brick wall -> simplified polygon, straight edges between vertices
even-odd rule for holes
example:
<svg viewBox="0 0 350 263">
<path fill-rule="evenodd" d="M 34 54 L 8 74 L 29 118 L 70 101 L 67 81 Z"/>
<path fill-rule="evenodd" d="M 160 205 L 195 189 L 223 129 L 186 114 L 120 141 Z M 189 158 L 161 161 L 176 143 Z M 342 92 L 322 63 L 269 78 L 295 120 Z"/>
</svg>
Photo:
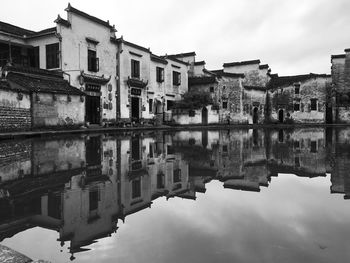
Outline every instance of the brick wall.
<svg viewBox="0 0 350 263">
<path fill-rule="evenodd" d="M 31 127 L 31 114 L 30 109 L 17 108 L 7 107 L 0 106 L 0 131 L 4 131 L 25 130 L 29 130 Z"/>
</svg>

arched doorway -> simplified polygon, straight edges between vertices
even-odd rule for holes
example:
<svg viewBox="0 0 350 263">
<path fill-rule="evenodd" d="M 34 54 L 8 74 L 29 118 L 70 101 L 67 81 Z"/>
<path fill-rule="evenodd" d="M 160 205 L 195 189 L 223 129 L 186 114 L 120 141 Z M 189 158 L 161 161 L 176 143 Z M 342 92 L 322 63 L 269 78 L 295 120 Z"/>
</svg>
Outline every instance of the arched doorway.
<svg viewBox="0 0 350 263">
<path fill-rule="evenodd" d="M 280 123 L 283 123 L 284 121 L 284 113 L 283 109 L 280 109 L 278 113 L 278 118 Z"/>
<path fill-rule="evenodd" d="M 202 112 L 202 124 L 208 124 L 208 111 L 206 107 L 203 107 Z"/>
<path fill-rule="evenodd" d="M 257 107 L 254 107 L 253 112 L 253 124 L 257 124 L 259 119 L 258 107 L 257 109 Z"/>
</svg>

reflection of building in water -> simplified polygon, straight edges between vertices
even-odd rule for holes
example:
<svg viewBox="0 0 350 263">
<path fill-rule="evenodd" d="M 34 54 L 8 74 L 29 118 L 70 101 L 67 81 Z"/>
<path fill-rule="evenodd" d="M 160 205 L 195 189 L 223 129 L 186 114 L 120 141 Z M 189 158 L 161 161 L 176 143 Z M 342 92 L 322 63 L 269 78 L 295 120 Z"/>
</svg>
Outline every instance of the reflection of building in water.
<svg viewBox="0 0 350 263">
<path fill-rule="evenodd" d="M 270 171 L 273 176 L 277 176 L 278 173 L 290 173 L 304 177 L 309 177 L 326 176 L 327 168 L 327 152 L 325 138 L 325 131 L 321 128 L 304 128 L 306 129 L 294 130 L 288 130 L 270 131 L 270 143 L 268 151 L 269 152 L 268 161 L 268 166 Z"/>
<path fill-rule="evenodd" d="M 159 197 L 171 198 L 178 197 L 195 200 L 197 192 L 203 193 L 207 190 L 205 184 L 213 180 L 220 180 L 225 188 L 238 189 L 248 191 L 260 191 L 261 186 L 269 186 L 271 177 L 280 173 L 290 173 L 305 177 L 325 176 L 326 172 L 331 172 L 331 193 L 343 193 L 347 199 L 350 192 L 350 180 L 347 172 L 350 168 L 349 148 L 350 142 L 350 130 L 333 130 L 328 146 L 325 141 L 325 130 L 317 128 L 308 128 L 292 131 L 260 130 L 183 131 L 172 134 L 157 132 L 123 135 L 91 135 L 84 137 L 43 140 L 29 140 L 5 142 L 0 144 L 0 238 L 4 239 L 31 227 L 38 226 L 58 231 L 61 243 L 69 241 L 69 252 L 74 253 L 87 250 L 89 245 L 101 238 L 111 235 L 117 228 L 118 219 L 124 220 L 127 216 L 151 206 L 152 202 Z"/>
<path fill-rule="evenodd" d="M 331 193 L 344 194 L 344 199 L 350 199 L 350 153 L 350 129 L 338 129 L 334 130 L 336 141 L 333 145 L 333 151 L 330 155 L 329 160 L 331 168 Z"/>
</svg>

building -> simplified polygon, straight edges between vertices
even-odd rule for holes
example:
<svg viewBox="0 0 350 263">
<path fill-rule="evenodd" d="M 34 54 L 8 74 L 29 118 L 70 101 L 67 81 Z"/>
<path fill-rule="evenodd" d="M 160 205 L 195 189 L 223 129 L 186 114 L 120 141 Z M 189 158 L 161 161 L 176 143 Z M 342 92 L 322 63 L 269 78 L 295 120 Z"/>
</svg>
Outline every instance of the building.
<svg viewBox="0 0 350 263">
<path fill-rule="evenodd" d="M 70 85 L 63 77 L 62 73 L 34 68 L 11 66 L 8 65 L 2 68 L 2 76 L 0 82 L 0 92 L 1 96 L 0 105 L 0 123 L 1 130 L 7 131 L 14 130 L 25 130 L 41 128 L 72 128 L 84 125 L 85 94 L 78 89 Z"/>
<path fill-rule="evenodd" d="M 331 100 L 329 103 L 332 105 L 328 106 L 333 108 L 333 111 L 328 114 L 330 114 L 329 119 L 331 119 L 336 123 L 350 123 L 350 113 L 349 109 L 350 103 L 350 49 L 345 49 L 345 54 L 335 55 L 331 55 L 331 60 L 332 68 L 331 66 L 332 83 L 332 87 L 330 93 Z"/>
<path fill-rule="evenodd" d="M 306 75 L 284 76 L 276 77 L 272 78 L 268 85 L 267 106 L 267 115 L 270 122 L 289 123 L 326 123 L 327 101 L 327 90 L 330 86 L 331 79 L 330 75 L 322 74 L 315 74 L 311 73 Z"/>
<path fill-rule="evenodd" d="M 118 67 L 118 88 L 117 95 L 119 99 L 119 104 L 117 108 L 117 115 L 122 122 L 129 123 L 154 123 L 161 124 L 166 118 L 166 113 L 170 113 L 171 108 L 175 100 L 180 100 L 183 94 L 188 90 L 187 78 L 188 64 L 171 56 L 158 56 L 152 53 L 149 49 L 127 41 L 122 38 L 112 40 L 117 46 L 119 51 L 117 55 Z"/>
<path fill-rule="evenodd" d="M 243 88 L 242 91 L 242 115 L 245 122 L 251 124 L 262 124 L 265 120 L 265 112 L 264 112 L 266 101 L 266 88 L 267 84 L 271 78 L 270 74 L 271 70 L 268 64 L 261 64 L 261 60 L 258 59 L 254 60 L 250 60 L 237 62 L 223 63 L 223 72 L 227 73 L 244 74 L 244 78 L 242 81 Z"/>
</svg>

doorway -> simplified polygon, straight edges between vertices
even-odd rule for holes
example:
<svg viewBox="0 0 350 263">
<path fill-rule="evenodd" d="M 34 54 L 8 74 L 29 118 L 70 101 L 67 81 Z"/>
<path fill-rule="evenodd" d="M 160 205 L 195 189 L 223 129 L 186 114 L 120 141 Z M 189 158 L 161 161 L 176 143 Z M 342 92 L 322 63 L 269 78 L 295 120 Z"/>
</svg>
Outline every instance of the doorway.
<svg viewBox="0 0 350 263">
<path fill-rule="evenodd" d="M 131 113 L 132 121 L 139 123 L 140 119 L 140 98 L 136 97 L 132 97 L 131 100 Z"/>
<path fill-rule="evenodd" d="M 280 109 L 278 113 L 278 118 L 280 123 L 283 123 L 284 121 L 284 113 L 283 109 Z"/>
<path fill-rule="evenodd" d="M 257 124 L 259 119 L 258 108 L 256 107 L 254 107 L 253 114 L 253 124 Z"/>
<path fill-rule="evenodd" d="M 203 107 L 202 112 L 202 124 L 208 124 L 208 111 L 206 107 Z"/>
<path fill-rule="evenodd" d="M 100 97 L 98 96 L 86 96 L 85 110 L 86 114 L 86 121 L 90 123 L 91 124 L 100 124 Z"/>
</svg>

